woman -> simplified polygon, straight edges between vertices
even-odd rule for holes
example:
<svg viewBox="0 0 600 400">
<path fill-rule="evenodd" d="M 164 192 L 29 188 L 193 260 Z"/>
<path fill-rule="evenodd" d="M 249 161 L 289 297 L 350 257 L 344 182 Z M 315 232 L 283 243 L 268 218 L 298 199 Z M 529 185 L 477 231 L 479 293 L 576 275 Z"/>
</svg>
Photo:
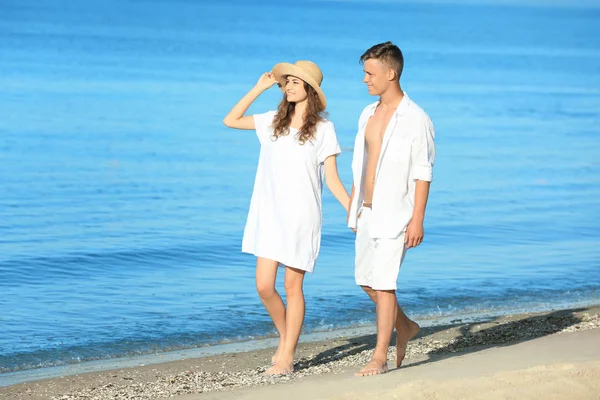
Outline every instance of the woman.
<svg viewBox="0 0 600 400">
<path fill-rule="evenodd" d="M 255 130 L 261 145 L 259 161 L 248 218 L 243 237 L 242 251 L 256 255 L 256 282 L 258 293 L 279 334 L 280 341 L 271 366 L 265 373 L 272 375 L 293 373 L 294 355 L 304 319 L 305 307 L 302 285 L 305 273 L 312 272 L 319 252 L 321 235 L 322 185 L 323 171 L 329 189 L 347 211 L 350 199 L 337 173 L 336 156 L 341 152 L 332 123 L 324 118 L 326 99 L 320 87 L 323 75 L 317 65 L 309 61 L 299 61 L 294 64 L 284 63 L 277 64 L 270 73 L 263 74 L 255 85 L 232 109 L 223 121 L 226 126 L 238 129 Z M 277 83 L 283 88 L 284 96 L 277 110 L 251 116 L 243 115 L 260 94 Z M 286 293 L 287 309 L 275 288 L 277 269 L 280 264 L 285 267 L 284 285 Z"/>
</svg>

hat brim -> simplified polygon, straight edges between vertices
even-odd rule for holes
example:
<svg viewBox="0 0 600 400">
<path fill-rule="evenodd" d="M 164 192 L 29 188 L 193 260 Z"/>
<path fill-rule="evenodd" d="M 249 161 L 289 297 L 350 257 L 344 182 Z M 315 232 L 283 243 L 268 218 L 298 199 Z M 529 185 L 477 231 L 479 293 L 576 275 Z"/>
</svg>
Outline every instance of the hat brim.
<svg viewBox="0 0 600 400">
<path fill-rule="evenodd" d="M 279 83 L 282 89 L 285 88 L 286 81 L 286 77 L 291 75 L 298 78 L 302 80 L 312 87 L 317 93 L 325 109 L 327 104 L 325 94 L 315 80 L 309 75 L 296 65 L 288 63 L 279 63 L 273 67 L 272 72 L 275 78 Z"/>
</svg>

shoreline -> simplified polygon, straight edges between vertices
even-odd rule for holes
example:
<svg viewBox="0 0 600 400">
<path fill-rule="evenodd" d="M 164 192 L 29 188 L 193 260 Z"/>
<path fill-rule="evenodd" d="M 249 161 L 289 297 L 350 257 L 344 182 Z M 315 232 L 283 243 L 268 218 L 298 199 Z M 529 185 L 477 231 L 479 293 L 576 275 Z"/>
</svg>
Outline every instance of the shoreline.
<svg viewBox="0 0 600 400">
<path fill-rule="evenodd" d="M 0 398 L 37 400 L 54 398 L 67 400 L 92 399 L 158 399 L 170 396 L 194 393 L 207 393 L 245 387 L 294 381 L 311 375 L 336 374 L 346 369 L 360 366 L 367 361 L 374 346 L 375 338 L 373 327 L 362 327 L 351 334 L 310 342 L 305 340 L 298 345 L 296 372 L 290 376 L 278 377 L 268 377 L 262 373 L 268 365 L 273 350 L 269 348 L 253 349 L 230 353 L 207 355 L 197 358 L 188 358 L 132 367 L 81 373 L 76 375 L 56 377 L 17 384 L 0 388 Z M 484 322 L 469 322 L 423 327 L 417 338 L 410 342 L 407 351 L 407 362 L 424 357 L 444 357 L 448 355 L 512 343 L 516 343 L 557 333 L 600 328 L 600 305 L 590 307 L 543 312 L 519 314 L 496 317 Z M 389 354 L 394 354 L 395 349 L 392 345 Z M 338 333 L 332 330 L 329 334 Z"/>
<path fill-rule="evenodd" d="M 253 339 L 241 340 L 215 344 L 209 344 L 199 347 L 189 348 L 94 360 L 45 367 L 26 369 L 8 372 L 0 373 L 0 388 L 41 380 L 121 369 L 141 367 L 169 362 L 182 361 L 188 359 L 196 359 L 221 355 L 269 349 L 277 346 L 278 340 L 275 336 L 266 336 Z M 573 302 L 567 303 L 548 310 L 543 307 L 534 307 L 525 311 L 521 309 L 507 309 L 502 312 L 493 313 L 465 312 L 450 315 L 435 317 L 431 315 L 424 316 L 408 316 L 419 322 L 421 328 L 430 328 L 449 326 L 456 324 L 467 324 L 480 323 L 507 316 L 531 315 L 559 310 L 567 310 L 600 307 L 600 303 L 593 301 Z M 327 341 L 342 337 L 347 338 L 371 334 L 375 331 L 375 324 L 366 324 L 362 325 L 314 331 L 301 335 L 299 344 Z"/>
</svg>

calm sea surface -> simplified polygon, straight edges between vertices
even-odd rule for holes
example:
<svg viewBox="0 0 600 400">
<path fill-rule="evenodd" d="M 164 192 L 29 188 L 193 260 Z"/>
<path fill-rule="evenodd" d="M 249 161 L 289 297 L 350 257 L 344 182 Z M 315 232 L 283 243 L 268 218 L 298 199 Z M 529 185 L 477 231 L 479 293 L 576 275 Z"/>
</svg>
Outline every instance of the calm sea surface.
<svg viewBox="0 0 600 400">
<path fill-rule="evenodd" d="M 0 373 L 107 358 L 200 346 L 272 335 L 275 331 L 254 290 L 254 257 L 241 254 L 241 241 L 260 147 L 253 132 L 228 130 L 220 122 L 231 106 L 276 62 L 310 58 L 322 67 L 330 115 L 344 151 L 337 162 L 346 187 L 351 185 L 351 149 L 361 108 L 373 101 L 362 83 L 362 69 L 357 60 L 364 50 L 376 43 L 391 39 L 403 49 L 406 62 L 402 88 L 429 113 L 436 127 L 437 158 L 426 221 L 425 244 L 409 252 L 400 274 L 398 296 L 408 314 L 419 320 L 479 318 L 508 313 L 600 303 L 600 4 L 595 2 L 507 5 L 492 1 L 476 6 L 458 2 L 358 1 L 266 1 L 64 0 L 0 0 Z M 306 278 L 307 314 L 305 332 L 374 323 L 374 309 L 353 280 L 353 234 L 344 225 L 345 212 L 325 189 L 322 251 L 314 274 Z M 281 96 L 274 88 L 258 100 L 250 112 L 263 112 L 275 108 Z"/>
</svg>

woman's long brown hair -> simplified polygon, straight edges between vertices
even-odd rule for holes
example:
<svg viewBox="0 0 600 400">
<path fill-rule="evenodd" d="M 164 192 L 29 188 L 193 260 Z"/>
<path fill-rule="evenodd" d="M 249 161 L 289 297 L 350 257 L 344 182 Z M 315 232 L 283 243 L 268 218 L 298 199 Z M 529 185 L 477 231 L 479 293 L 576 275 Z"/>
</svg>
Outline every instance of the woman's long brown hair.
<svg viewBox="0 0 600 400">
<path fill-rule="evenodd" d="M 324 121 L 326 116 L 325 109 L 316 91 L 304 81 L 304 87 L 308 96 L 308 103 L 303 120 L 303 124 L 298 133 L 297 138 L 302 145 L 307 141 L 314 139 L 316 131 L 316 125 L 320 122 Z M 292 117 L 295 110 L 295 103 L 289 103 L 287 100 L 287 95 L 284 93 L 283 99 L 279 105 L 277 113 L 275 116 L 272 124 L 275 140 L 281 136 L 288 135 Z"/>
</svg>

